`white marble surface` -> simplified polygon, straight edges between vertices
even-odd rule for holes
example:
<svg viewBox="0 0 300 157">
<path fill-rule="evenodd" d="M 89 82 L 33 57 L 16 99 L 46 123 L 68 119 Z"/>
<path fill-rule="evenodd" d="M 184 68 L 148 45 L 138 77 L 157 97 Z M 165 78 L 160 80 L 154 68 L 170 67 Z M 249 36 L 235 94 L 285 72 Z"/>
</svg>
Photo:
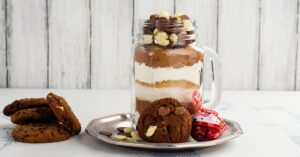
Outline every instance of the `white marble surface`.
<svg viewBox="0 0 300 157">
<path fill-rule="evenodd" d="M 10 123 L 8 118 L 0 114 L 0 157 L 13 157 L 28 156 L 32 157 L 49 156 L 53 156 L 57 157 L 62 156 L 87 156 L 91 157 L 110 156 L 162 156 L 167 157 L 171 156 L 208 157 L 232 157 L 239 156 L 254 157 L 265 156 L 280 157 L 284 156 L 293 157 L 300 157 L 300 92 L 286 92 L 280 91 L 276 92 L 262 91 L 224 91 L 222 97 L 222 102 L 216 109 L 222 117 L 239 122 L 244 130 L 244 134 L 238 138 L 221 145 L 198 150 L 192 150 L 184 152 L 160 152 L 148 151 L 119 147 L 106 144 L 96 140 L 89 136 L 83 131 L 78 135 L 66 141 L 56 143 L 42 144 L 27 144 L 15 142 L 10 138 L 10 132 L 14 125 Z M 129 102 L 130 98 L 130 94 L 128 90 L 66 90 L 32 89 L 0 89 L 0 110 L 9 103 L 16 99 L 26 97 L 40 97 L 45 96 L 50 90 L 64 96 L 70 103 L 74 111 L 80 120 L 84 129 L 89 121 L 95 118 L 113 114 L 129 112 L 130 108 Z"/>
</svg>

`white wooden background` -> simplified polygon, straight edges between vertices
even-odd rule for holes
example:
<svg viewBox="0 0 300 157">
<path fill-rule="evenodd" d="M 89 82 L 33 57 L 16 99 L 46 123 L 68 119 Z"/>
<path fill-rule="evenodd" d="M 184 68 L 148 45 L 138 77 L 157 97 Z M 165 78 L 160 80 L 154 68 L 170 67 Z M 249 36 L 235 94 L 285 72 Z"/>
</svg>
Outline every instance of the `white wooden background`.
<svg viewBox="0 0 300 157">
<path fill-rule="evenodd" d="M 129 70 L 131 47 L 134 40 L 133 36 L 137 34 L 137 22 L 139 18 L 144 18 L 153 13 L 163 10 L 171 12 L 181 12 L 190 15 L 199 22 L 199 40 L 201 45 L 205 45 L 217 50 L 221 58 L 222 64 L 222 81 L 224 89 L 258 90 L 300 90 L 300 51 L 299 32 L 300 26 L 298 18 L 299 14 L 299 0 L 0 0 L 0 87 L 16 88 L 20 87 L 41 88 L 129 88 Z"/>
</svg>

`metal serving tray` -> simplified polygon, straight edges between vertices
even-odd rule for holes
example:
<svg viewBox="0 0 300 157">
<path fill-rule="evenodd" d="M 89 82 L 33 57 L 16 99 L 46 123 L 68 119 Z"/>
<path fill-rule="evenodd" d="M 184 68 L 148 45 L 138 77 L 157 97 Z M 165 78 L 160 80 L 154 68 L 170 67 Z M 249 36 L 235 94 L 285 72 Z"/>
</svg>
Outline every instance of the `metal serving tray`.
<svg viewBox="0 0 300 157">
<path fill-rule="evenodd" d="M 126 114 L 119 114 L 95 119 L 91 121 L 88 125 L 85 130 L 87 134 L 106 143 L 122 146 L 146 149 L 167 150 L 173 150 L 194 149 L 201 148 L 205 147 L 214 146 L 228 141 L 238 137 L 243 133 L 242 129 L 238 123 L 233 121 L 224 119 L 229 126 L 229 130 L 222 134 L 221 137 L 215 140 L 208 141 L 198 142 L 191 138 L 187 142 L 179 143 L 161 143 L 139 142 L 131 142 L 116 140 L 101 134 L 99 134 L 99 131 L 104 131 L 113 132 L 119 127 L 133 127 L 133 123 L 131 119 L 131 115 L 128 113 Z"/>
</svg>

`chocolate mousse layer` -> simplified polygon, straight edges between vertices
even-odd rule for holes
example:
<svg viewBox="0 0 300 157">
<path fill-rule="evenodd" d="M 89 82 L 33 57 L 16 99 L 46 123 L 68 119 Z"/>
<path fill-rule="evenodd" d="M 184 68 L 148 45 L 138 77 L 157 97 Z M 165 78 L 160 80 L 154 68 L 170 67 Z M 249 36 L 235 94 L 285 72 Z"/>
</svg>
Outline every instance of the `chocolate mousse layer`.
<svg viewBox="0 0 300 157">
<path fill-rule="evenodd" d="M 186 66 L 191 66 L 194 64 L 198 63 L 199 61 L 203 61 L 203 53 L 190 46 L 189 46 L 182 48 L 178 48 L 170 49 L 153 45 L 146 46 L 142 45 L 138 45 L 135 49 L 135 54 L 134 58 L 136 62 L 140 63 L 144 63 L 146 65 L 150 67 L 156 68 L 160 67 L 162 68 L 166 67 L 179 68 Z"/>
</svg>

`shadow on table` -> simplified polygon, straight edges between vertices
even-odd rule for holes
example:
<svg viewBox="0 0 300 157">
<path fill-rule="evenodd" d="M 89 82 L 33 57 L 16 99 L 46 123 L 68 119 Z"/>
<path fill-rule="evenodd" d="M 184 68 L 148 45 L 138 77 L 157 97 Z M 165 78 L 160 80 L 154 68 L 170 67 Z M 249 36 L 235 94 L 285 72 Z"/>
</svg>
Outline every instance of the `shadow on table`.
<svg viewBox="0 0 300 157">
<path fill-rule="evenodd" d="M 203 151 L 203 153 L 205 153 L 217 151 L 223 149 L 229 145 L 229 143 L 227 143 L 213 147 L 203 148 L 195 150 L 173 151 L 175 150 L 169 151 L 148 150 L 144 149 L 127 148 L 125 147 L 117 146 L 105 143 L 99 140 L 95 139 L 84 133 L 83 133 L 79 135 L 79 142 L 94 150 L 99 152 L 108 154 L 112 154 L 112 153 L 117 156 L 126 156 L 147 157 L 152 157 L 156 156 L 167 157 L 200 157 Z"/>
</svg>

